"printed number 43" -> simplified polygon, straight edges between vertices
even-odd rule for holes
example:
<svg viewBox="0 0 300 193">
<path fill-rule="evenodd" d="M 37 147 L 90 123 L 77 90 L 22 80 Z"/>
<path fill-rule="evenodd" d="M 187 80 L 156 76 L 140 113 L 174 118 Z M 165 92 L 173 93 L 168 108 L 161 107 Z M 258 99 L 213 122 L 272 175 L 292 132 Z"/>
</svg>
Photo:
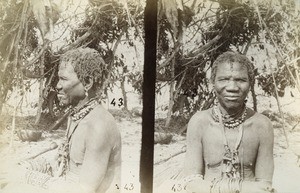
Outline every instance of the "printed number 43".
<svg viewBox="0 0 300 193">
<path fill-rule="evenodd" d="M 114 97 L 110 104 L 112 104 L 114 106 L 118 105 L 120 107 L 124 104 L 123 101 L 123 99 L 121 98 L 118 99 L 118 103 L 117 105 L 116 101 Z"/>
</svg>

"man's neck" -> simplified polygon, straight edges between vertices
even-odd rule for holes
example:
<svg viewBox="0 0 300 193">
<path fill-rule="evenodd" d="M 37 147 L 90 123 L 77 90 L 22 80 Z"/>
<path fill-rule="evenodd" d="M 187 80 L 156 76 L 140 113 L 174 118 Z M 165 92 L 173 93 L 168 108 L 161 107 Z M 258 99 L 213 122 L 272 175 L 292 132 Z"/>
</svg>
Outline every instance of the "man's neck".
<svg viewBox="0 0 300 193">
<path fill-rule="evenodd" d="M 244 110 L 244 104 L 241 106 L 237 108 L 233 108 L 229 109 L 224 108 L 223 106 L 219 104 L 219 106 L 218 104 L 220 110 L 223 116 L 224 115 L 231 116 L 235 116 L 243 112 Z"/>
<path fill-rule="evenodd" d="M 84 99 L 78 101 L 78 103 L 74 105 L 72 103 L 72 107 L 75 109 L 79 109 L 80 108 L 90 100 L 90 98 L 89 97 L 85 97 Z"/>
</svg>

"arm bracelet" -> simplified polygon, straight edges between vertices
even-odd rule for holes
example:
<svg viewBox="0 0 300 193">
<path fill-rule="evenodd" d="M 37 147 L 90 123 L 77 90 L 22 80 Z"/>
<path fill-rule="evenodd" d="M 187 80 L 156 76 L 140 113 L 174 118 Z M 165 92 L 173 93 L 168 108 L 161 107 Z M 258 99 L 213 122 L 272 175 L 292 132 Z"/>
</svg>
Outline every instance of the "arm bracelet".
<svg viewBox="0 0 300 193">
<path fill-rule="evenodd" d="M 25 183 L 28 184 L 41 187 L 45 189 L 49 188 L 48 187 L 47 184 L 48 180 L 52 177 L 50 175 L 35 171 L 27 171 L 25 175 Z"/>
</svg>

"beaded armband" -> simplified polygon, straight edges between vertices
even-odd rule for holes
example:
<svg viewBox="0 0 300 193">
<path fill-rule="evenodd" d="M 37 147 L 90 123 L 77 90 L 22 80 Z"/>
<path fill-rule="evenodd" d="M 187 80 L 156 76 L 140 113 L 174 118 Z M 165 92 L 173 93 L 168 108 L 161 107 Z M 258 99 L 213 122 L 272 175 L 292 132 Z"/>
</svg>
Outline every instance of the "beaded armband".
<svg viewBox="0 0 300 193">
<path fill-rule="evenodd" d="M 240 193 L 242 188 L 242 184 L 243 180 L 239 178 L 224 178 L 226 179 L 221 178 L 219 179 L 214 179 L 212 182 L 211 188 L 210 189 L 210 193 Z"/>
<path fill-rule="evenodd" d="M 28 184 L 41 187 L 42 188 L 47 189 L 48 187 L 47 183 L 51 177 L 50 175 L 35 171 L 27 171 L 25 174 L 25 183 Z"/>
</svg>

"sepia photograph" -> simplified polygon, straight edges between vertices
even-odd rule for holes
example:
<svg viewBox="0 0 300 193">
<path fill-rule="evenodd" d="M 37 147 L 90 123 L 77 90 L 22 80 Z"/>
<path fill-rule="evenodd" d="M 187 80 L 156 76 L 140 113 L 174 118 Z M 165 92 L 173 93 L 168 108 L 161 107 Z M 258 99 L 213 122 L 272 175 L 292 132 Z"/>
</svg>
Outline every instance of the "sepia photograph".
<svg viewBox="0 0 300 193">
<path fill-rule="evenodd" d="M 300 192 L 300 164 L 299 160 L 300 150 L 300 87 L 299 70 L 300 60 L 299 46 L 300 28 L 299 24 L 300 4 L 299 0 L 270 0 L 266 1 L 222 0 L 196 0 L 176 1 L 158 0 L 157 49 L 154 154 L 154 192 L 191 192 L 195 193 L 272 192 L 293 193 Z"/>
<path fill-rule="evenodd" d="M 0 161 L 0 193 L 43 193 L 87 193 L 140 192 L 139 172 L 142 125 L 142 86 L 144 55 L 144 14 L 145 2 L 138 0 L 10 0 L 0 2 L 0 59 L 1 63 L 0 70 Z"/>
<path fill-rule="evenodd" d="M 294 0 L 61 0 L 0 0 L 0 184 L 0 193 L 193 193 L 273 193 L 300 193 L 300 23 L 300 0 Z"/>
</svg>

